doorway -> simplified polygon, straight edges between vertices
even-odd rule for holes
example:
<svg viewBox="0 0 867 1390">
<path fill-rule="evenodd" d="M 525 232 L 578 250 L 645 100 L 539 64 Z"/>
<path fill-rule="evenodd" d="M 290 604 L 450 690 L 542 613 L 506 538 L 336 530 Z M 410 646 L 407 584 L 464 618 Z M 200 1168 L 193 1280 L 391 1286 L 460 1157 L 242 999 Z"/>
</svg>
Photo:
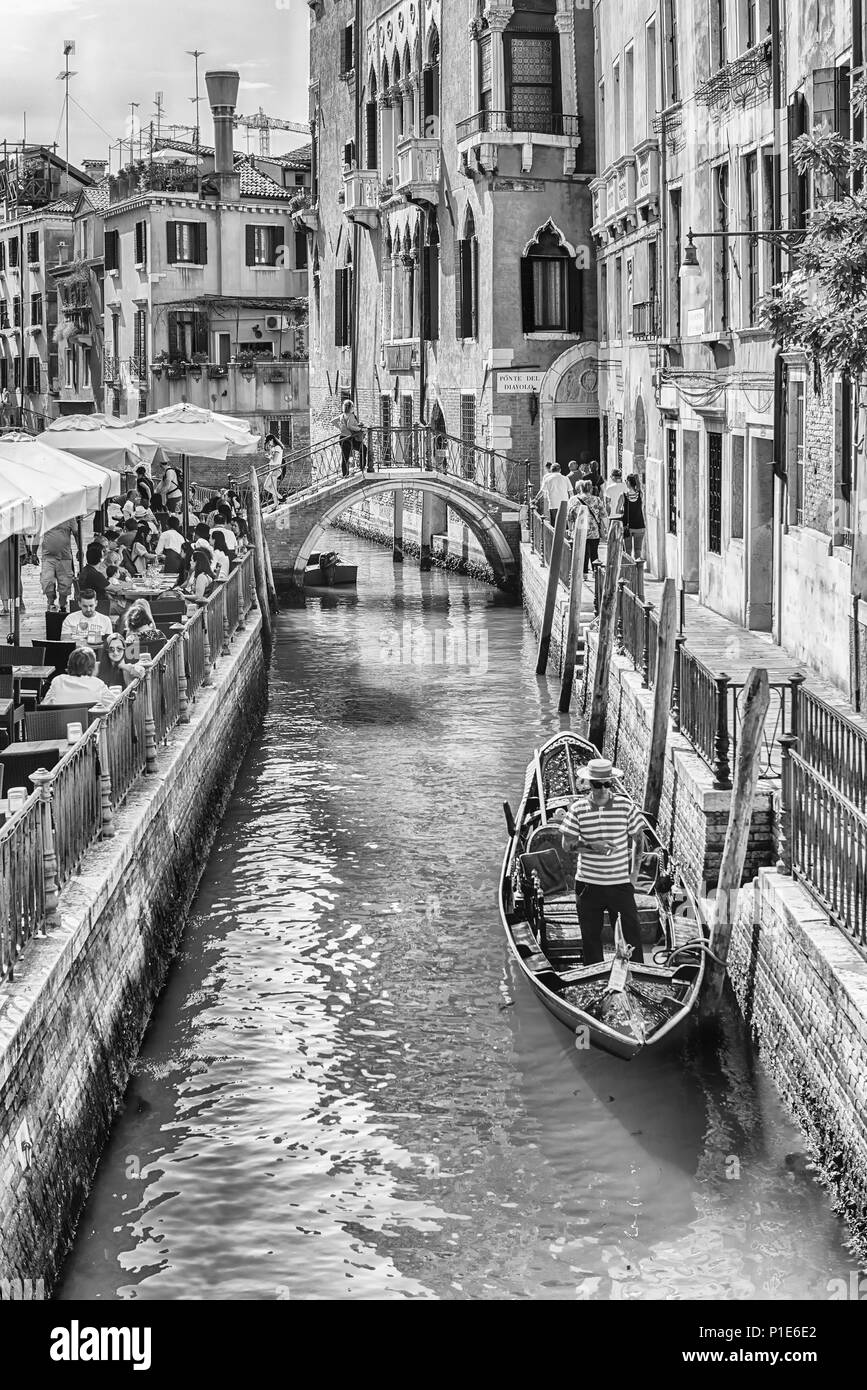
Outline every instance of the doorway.
<svg viewBox="0 0 867 1390">
<path fill-rule="evenodd" d="M 599 418 L 588 417 L 555 418 L 555 460 L 558 465 L 567 465 L 571 460 L 584 461 L 599 460 Z"/>
</svg>

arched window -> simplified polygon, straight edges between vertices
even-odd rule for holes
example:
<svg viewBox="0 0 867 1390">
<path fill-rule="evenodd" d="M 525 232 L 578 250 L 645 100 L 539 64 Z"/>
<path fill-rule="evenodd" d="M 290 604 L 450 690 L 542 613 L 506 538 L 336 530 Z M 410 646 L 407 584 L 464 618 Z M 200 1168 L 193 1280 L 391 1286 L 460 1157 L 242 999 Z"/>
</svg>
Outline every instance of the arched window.
<svg viewBox="0 0 867 1390">
<path fill-rule="evenodd" d="M 455 331 L 457 339 L 475 339 L 478 335 L 478 244 L 472 210 L 468 208 L 465 220 L 463 236 L 457 239 L 455 245 Z"/>
<path fill-rule="evenodd" d="M 523 332 L 557 332 L 580 333 L 582 326 L 582 294 L 581 273 L 576 267 L 574 257 L 551 222 L 537 232 L 536 237 L 527 247 L 521 262 L 521 291 Z"/>
<path fill-rule="evenodd" d="M 365 109 L 365 127 L 366 137 L 365 160 L 365 168 L 369 170 L 378 169 L 378 117 L 377 96 L 378 90 L 375 72 L 371 69 L 368 81 L 368 94 Z"/>
<path fill-rule="evenodd" d="M 438 31 L 436 25 L 432 25 L 427 44 L 427 60 L 423 72 L 423 110 L 422 133 L 425 138 L 438 139 L 440 134 L 440 45 Z"/>
<path fill-rule="evenodd" d="M 347 240 L 342 262 L 335 270 L 335 291 L 334 295 L 335 311 L 335 346 L 349 346 L 352 338 L 352 261 L 351 250 Z"/>
</svg>

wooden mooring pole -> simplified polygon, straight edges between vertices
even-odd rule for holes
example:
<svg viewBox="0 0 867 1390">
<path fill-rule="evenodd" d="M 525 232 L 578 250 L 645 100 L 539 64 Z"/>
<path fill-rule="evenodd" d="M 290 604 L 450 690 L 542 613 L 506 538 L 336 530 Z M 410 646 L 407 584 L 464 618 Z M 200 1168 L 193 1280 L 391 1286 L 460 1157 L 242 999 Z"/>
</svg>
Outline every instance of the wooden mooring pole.
<svg viewBox="0 0 867 1390">
<path fill-rule="evenodd" d="M 261 616 L 263 635 L 266 651 L 270 651 L 272 641 L 271 628 L 271 616 L 267 586 L 265 549 L 258 476 L 254 465 L 251 464 L 249 479 L 248 512 L 248 521 L 252 542 L 256 591 Z"/>
<path fill-rule="evenodd" d="M 770 700 L 768 675 L 766 669 L 752 668 L 744 690 L 744 701 L 739 736 L 738 755 L 727 830 L 710 925 L 710 947 L 719 962 L 709 959 L 701 1007 L 702 1017 L 709 1017 L 716 1013 L 721 998 L 726 971 L 726 964 L 747 848 L 760 762 L 765 723 Z"/>
<path fill-rule="evenodd" d="M 654 681 L 654 709 L 644 797 L 644 813 L 656 826 L 659 810 L 664 776 L 665 754 L 671 710 L 678 620 L 676 582 L 672 577 L 664 581 L 660 603 L 656 666 Z"/>
<path fill-rule="evenodd" d="M 557 594 L 560 564 L 566 529 L 568 503 L 564 500 L 559 505 L 554 532 L 549 568 L 545 604 L 539 641 L 536 669 L 536 674 L 541 676 L 546 673 L 549 655 L 554 612 Z"/>
<path fill-rule="evenodd" d="M 570 587 L 563 671 L 559 704 L 559 712 L 568 713 L 570 707 L 581 615 L 583 584 L 583 573 L 588 524 L 588 509 L 582 506 L 574 531 L 572 543 L 572 559 L 570 571 Z"/>
<path fill-rule="evenodd" d="M 610 665 L 615 631 L 617 603 L 617 582 L 619 574 L 622 545 L 622 521 L 612 520 L 609 527 L 604 578 L 599 615 L 598 642 L 588 738 L 601 752 L 603 748 L 607 714 Z"/>
</svg>

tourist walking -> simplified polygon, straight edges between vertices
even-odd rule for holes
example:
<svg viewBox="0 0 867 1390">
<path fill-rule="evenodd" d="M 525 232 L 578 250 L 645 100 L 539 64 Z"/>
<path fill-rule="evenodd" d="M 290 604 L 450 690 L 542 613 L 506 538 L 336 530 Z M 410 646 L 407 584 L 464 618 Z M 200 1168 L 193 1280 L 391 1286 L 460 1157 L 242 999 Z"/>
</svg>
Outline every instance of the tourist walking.
<svg viewBox="0 0 867 1390">
<path fill-rule="evenodd" d="M 621 500 L 625 495 L 627 490 L 622 478 L 622 473 L 621 469 L 614 469 L 611 474 L 610 480 L 605 486 L 603 493 L 603 498 L 608 516 L 616 516 L 622 509 Z"/>
<path fill-rule="evenodd" d="M 591 566 L 596 562 L 605 523 L 604 509 L 601 500 L 594 495 L 592 484 L 589 479 L 584 479 L 578 483 L 575 496 L 569 504 L 569 515 L 572 522 L 572 535 L 582 512 L 587 514 L 587 528 L 583 571 L 585 578 Z"/>
<path fill-rule="evenodd" d="M 643 547 L 646 529 L 646 523 L 643 508 L 643 498 L 639 476 L 633 473 L 626 477 L 626 491 L 622 501 L 622 517 L 624 528 L 623 540 L 624 546 L 624 553 L 636 560 L 643 558 Z"/>
<path fill-rule="evenodd" d="M 577 908 L 582 940 L 584 966 L 603 962 L 602 931 L 606 910 L 613 928 L 618 916 L 626 943 L 632 947 L 632 962 L 643 962 L 643 953 L 635 892 L 643 850 L 643 833 L 641 817 L 637 807 L 615 784 L 622 774 L 605 758 L 595 758 L 586 763 L 584 774 L 589 787 L 588 795 L 573 803 L 561 825 L 563 845 L 567 851 L 578 851 L 575 886 Z"/>
<path fill-rule="evenodd" d="M 76 524 L 72 520 L 63 522 L 47 531 L 42 538 L 41 586 L 49 608 L 54 611 L 66 609 L 69 596 L 73 587 L 73 557 L 72 544 L 76 534 Z"/>
<path fill-rule="evenodd" d="M 555 525 L 560 504 L 564 501 L 568 502 L 572 496 L 572 488 L 568 479 L 559 466 L 548 463 L 539 491 L 534 499 L 534 503 L 538 503 L 541 499 L 548 514 L 551 526 Z"/>
</svg>

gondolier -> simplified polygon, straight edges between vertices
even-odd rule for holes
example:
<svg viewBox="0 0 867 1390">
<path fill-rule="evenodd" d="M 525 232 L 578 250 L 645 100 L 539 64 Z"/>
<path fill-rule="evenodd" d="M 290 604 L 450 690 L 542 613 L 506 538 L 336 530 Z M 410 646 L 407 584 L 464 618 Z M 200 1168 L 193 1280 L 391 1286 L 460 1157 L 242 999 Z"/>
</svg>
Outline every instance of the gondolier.
<svg viewBox="0 0 867 1390">
<path fill-rule="evenodd" d="M 604 914 L 607 909 L 613 927 L 619 914 L 624 939 L 632 948 L 632 962 L 643 962 L 643 954 L 635 893 L 643 849 L 642 823 L 637 807 L 614 783 L 621 773 L 606 758 L 595 758 L 587 763 L 584 771 L 590 794 L 571 806 L 562 825 L 563 849 L 578 850 L 575 890 L 585 965 L 603 962 L 602 934 Z"/>
</svg>

